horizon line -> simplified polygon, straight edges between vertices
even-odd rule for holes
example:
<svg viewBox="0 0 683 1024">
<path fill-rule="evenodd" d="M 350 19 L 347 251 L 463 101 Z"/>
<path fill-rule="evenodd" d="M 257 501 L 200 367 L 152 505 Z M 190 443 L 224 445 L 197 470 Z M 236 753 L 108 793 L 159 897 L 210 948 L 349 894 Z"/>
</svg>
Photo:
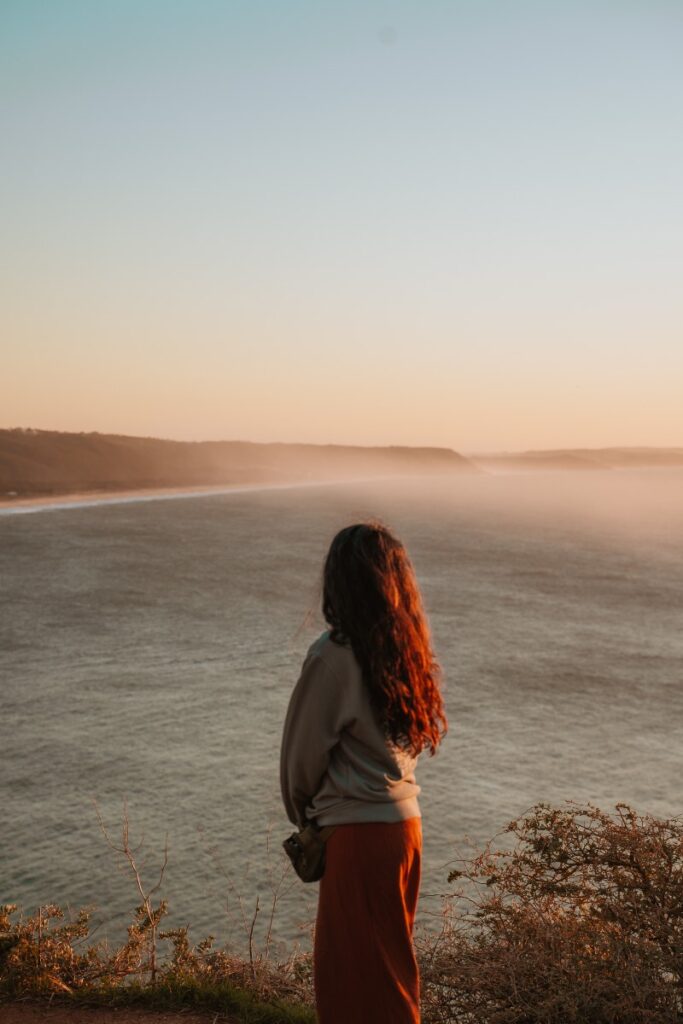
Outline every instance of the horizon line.
<svg viewBox="0 0 683 1024">
<path fill-rule="evenodd" d="M 91 430 L 62 430 L 55 428 L 45 428 L 13 426 L 0 427 L 0 431 L 18 433 L 36 434 L 41 433 L 81 436 L 87 435 L 106 436 L 184 444 L 246 444 L 262 446 L 274 445 L 322 448 L 326 447 L 370 449 L 389 449 L 393 448 L 423 450 L 450 451 L 468 458 L 576 452 L 639 451 L 662 451 L 683 449 L 683 444 L 654 445 L 634 444 L 614 444 L 590 446 L 581 445 L 549 448 L 497 449 L 462 449 L 443 444 L 422 444 L 327 442 L 297 441 L 256 441 L 246 438 L 205 438 L 200 440 L 144 434 L 130 434 L 113 431 Z"/>
</svg>

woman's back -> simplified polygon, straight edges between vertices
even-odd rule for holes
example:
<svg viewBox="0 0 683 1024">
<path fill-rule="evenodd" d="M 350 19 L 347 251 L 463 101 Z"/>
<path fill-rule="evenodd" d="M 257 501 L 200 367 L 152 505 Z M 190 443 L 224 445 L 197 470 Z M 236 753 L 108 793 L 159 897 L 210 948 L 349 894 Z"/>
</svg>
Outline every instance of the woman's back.
<svg viewBox="0 0 683 1024">
<path fill-rule="evenodd" d="M 350 646 L 334 642 L 327 630 L 309 647 L 299 679 L 292 695 L 283 732 L 281 756 L 281 777 L 283 797 L 290 820 L 300 825 L 307 819 L 321 826 L 355 822 L 391 822 L 421 816 L 417 799 L 420 789 L 415 780 L 416 757 L 401 749 L 389 740 L 377 722 L 359 664 Z"/>
</svg>

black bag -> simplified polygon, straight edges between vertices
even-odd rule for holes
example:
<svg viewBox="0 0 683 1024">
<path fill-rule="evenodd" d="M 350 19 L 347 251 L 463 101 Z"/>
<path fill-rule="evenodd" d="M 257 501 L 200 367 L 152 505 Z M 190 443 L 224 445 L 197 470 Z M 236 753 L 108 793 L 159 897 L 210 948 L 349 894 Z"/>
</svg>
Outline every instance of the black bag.
<svg viewBox="0 0 683 1024">
<path fill-rule="evenodd" d="M 316 882 L 324 875 L 326 842 L 337 826 L 328 826 L 321 829 L 312 823 L 308 823 L 303 829 L 293 833 L 283 842 L 283 847 L 290 859 L 299 877 L 305 882 Z"/>
</svg>

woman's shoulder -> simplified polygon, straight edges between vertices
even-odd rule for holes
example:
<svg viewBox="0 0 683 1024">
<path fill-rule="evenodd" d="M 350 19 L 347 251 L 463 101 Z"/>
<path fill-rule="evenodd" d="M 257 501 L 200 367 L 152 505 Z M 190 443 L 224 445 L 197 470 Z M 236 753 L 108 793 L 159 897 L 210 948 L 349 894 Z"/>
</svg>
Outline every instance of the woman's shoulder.
<svg viewBox="0 0 683 1024">
<path fill-rule="evenodd" d="M 310 645 L 305 659 L 316 658 L 326 663 L 333 671 L 346 673 L 358 670 L 358 664 L 350 644 L 332 639 L 331 632 L 328 628 Z"/>
</svg>

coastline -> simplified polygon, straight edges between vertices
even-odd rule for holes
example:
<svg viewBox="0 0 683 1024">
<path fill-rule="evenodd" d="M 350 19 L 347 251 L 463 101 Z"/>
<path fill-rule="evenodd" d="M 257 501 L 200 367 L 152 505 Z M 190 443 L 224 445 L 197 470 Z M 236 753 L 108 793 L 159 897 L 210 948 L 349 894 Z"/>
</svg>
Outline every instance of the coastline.
<svg viewBox="0 0 683 1024">
<path fill-rule="evenodd" d="M 447 477 L 451 474 L 437 472 L 432 474 L 399 473 L 352 477 L 211 485 L 184 485 L 160 487 L 88 490 L 45 495 L 9 497 L 5 495 L 0 496 L 0 515 L 25 514 L 51 510 L 61 510 L 166 500 L 174 500 L 281 490 L 350 485 L 393 480 L 409 480 Z M 491 477 L 521 477 L 548 474 L 574 475 L 581 470 L 538 468 L 479 467 L 482 474 Z M 599 467 L 605 472 L 620 474 L 662 474 L 683 470 L 683 465 L 653 465 L 649 466 L 637 466 Z"/>
<path fill-rule="evenodd" d="M 156 488 L 128 488 L 120 490 L 102 490 L 67 492 L 60 494 L 44 495 L 32 497 L 0 498 L 0 515 L 8 512 L 25 513 L 57 508 L 66 509 L 76 506 L 81 507 L 194 497 L 199 497 L 268 488 L 283 485 L 236 484 L 213 486 L 187 486 Z"/>
<path fill-rule="evenodd" d="M 137 489 L 88 491 L 30 497 L 0 498 L 0 515 L 25 514 L 43 511 L 60 510 L 157 501 L 196 498 L 247 493 L 376 482 L 382 480 L 405 478 L 406 474 L 394 475 L 295 481 L 267 483 L 260 482 L 228 485 L 188 486 Z"/>
</svg>

